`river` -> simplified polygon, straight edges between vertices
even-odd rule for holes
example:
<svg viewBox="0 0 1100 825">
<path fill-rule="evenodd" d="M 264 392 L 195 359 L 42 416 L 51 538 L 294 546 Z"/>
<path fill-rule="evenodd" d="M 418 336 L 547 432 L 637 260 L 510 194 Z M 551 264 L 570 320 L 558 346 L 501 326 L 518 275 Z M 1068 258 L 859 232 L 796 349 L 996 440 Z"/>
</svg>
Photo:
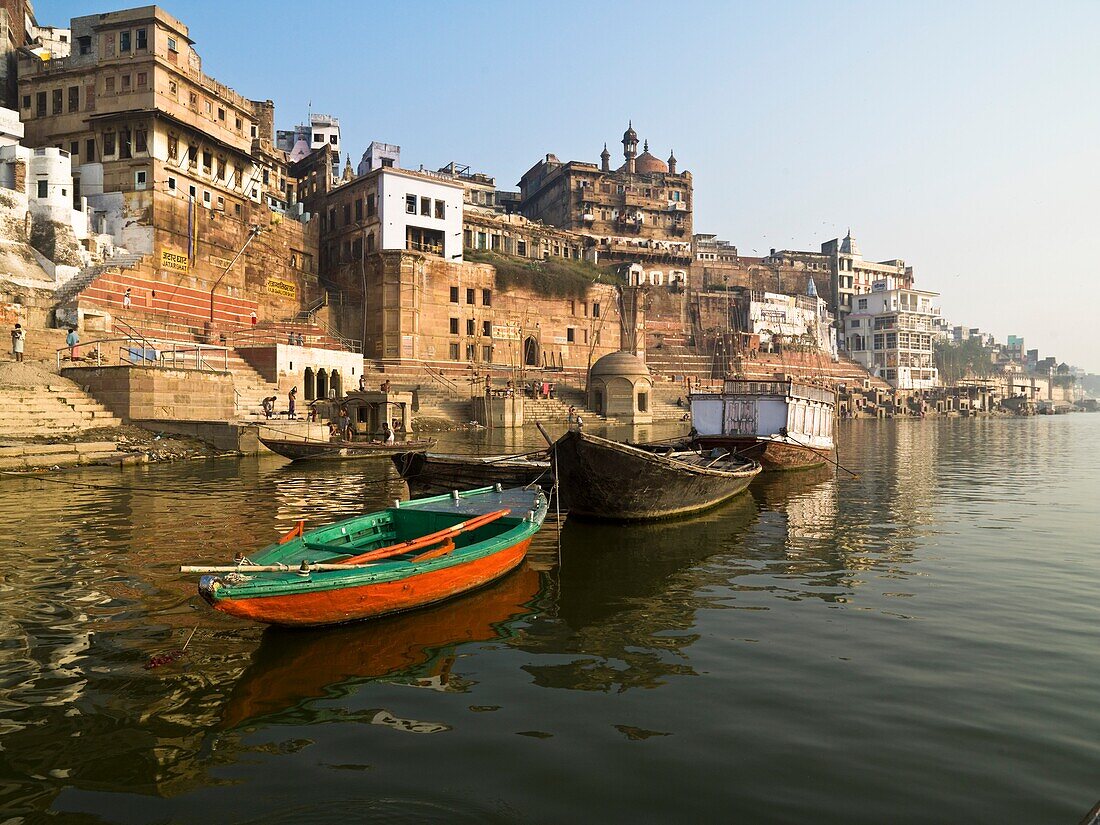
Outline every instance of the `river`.
<svg viewBox="0 0 1100 825">
<path fill-rule="evenodd" d="M 211 611 L 195 596 L 195 577 L 176 573 L 179 563 L 217 562 L 262 545 L 303 518 L 312 526 L 401 497 L 405 486 L 384 465 L 292 466 L 274 456 L 55 473 L 52 482 L 0 478 L 0 515 L 9 526 L 0 581 L 0 810 L 5 821 L 228 823 L 390 821 L 526 822 L 979 823 L 1075 823 L 1100 796 L 1100 716 L 1095 699 L 1100 667 L 1100 414 L 1019 419 L 842 421 L 840 461 L 848 470 L 761 477 L 744 496 L 699 518 L 652 526 L 612 527 L 548 521 L 523 568 L 490 589 L 425 612 L 322 632 L 266 631 Z M 493 450 L 491 436 L 450 434 L 446 448 Z M 149 669 L 150 660 L 179 648 L 195 629 L 184 655 Z M 538 434 L 525 432 L 506 446 L 538 445 Z"/>
</svg>

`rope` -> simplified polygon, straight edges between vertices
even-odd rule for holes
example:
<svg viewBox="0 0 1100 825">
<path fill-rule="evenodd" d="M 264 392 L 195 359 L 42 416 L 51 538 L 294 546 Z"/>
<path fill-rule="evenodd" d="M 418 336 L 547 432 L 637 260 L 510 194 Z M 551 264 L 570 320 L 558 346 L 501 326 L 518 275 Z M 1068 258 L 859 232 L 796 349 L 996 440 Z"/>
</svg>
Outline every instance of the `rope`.
<svg viewBox="0 0 1100 825">
<path fill-rule="evenodd" d="M 850 470 L 842 465 L 836 460 L 827 455 L 824 457 L 838 468 L 850 474 L 852 477 L 857 479 L 862 476 Z M 797 440 L 784 429 L 781 434 L 784 439 L 801 446 L 813 449 L 811 445 Z"/>
</svg>

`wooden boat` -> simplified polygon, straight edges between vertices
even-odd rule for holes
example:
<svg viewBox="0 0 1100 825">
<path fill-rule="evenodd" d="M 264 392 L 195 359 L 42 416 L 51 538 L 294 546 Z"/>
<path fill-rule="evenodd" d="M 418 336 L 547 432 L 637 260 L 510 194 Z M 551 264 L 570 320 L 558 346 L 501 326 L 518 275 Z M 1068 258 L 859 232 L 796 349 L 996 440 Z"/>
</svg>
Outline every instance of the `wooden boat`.
<svg viewBox="0 0 1100 825">
<path fill-rule="evenodd" d="M 392 507 L 304 532 L 302 523 L 275 543 L 227 566 L 181 566 L 181 572 L 204 573 L 199 583 L 199 594 L 218 611 L 268 624 L 288 626 L 312 626 L 338 624 L 393 614 L 441 602 L 494 581 L 521 563 L 533 535 L 540 529 L 548 509 L 543 492 L 519 489 L 504 490 L 498 486 L 396 503 Z"/>
<path fill-rule="evenodd" d="M 483 456 L 433 453 L 425 451 L 410 451 L 393 455 L 393 462 L 399 473 L 410 484 L 410 489 L 435 490 L 467 489 L 497 483 L 509 487 L 537 484 L 549 491 L 553 484 L 551 464 L 545 453 L 518 455 L 495 455 Z"/>
<path fill-rule="evenodd" d="M 579 431 L 570 431 L 556 441 L 550 455 L 556 463 L 559 493 L 570 517 L 617 521 L 644 521 L 678 517 L 712 507 L 742 492 L 760 471 L 760 464 L 734 456 L 726 451 L 716 450 L 717 455 L 690 451 L 659 453 L 593 436 Z"/>
<path fill-rule="evenodd" d="M 391 443 L 364 441 L 324 441 L 313 439 L 293 439 L 259 436 L 260 442 L 270 450 L 293 461 L 316 460 L 337 460 L 383 458 L 387 459 L 398 453 L 414 449 L 428 450 L 437 442 L 433 439 L 422 439 Z"/>
<path fill-rule="evenodd" d="M 789 380 L 760 381 L 727 379 L 721 393 L 695 393 L 690 396 L 691 414 L 696 443 L 703 449 L 721 447 L 758 462 L 764 470 L 802 470 L 835 462 L 834 422 L 835 418 L 835 393 L 831 390 Z"/>
</svg>

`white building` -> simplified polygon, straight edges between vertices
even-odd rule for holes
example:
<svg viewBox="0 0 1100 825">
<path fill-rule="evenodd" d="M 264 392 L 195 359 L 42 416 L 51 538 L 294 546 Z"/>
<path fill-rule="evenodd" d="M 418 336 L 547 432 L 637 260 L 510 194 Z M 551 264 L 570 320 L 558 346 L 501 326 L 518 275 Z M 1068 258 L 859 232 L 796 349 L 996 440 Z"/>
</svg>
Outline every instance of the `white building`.
<svg viewBox="0 0 1100 825">
<path fill-rule="evenodd" d="M 277 130 L 276 135 L 276 147 L 281 150 L 287 152 L 291 163 L 297 162 L 315 150 L 329 146 L 339 154 L 341 150 L 339 119 L 331 115 L 319 114 L 311 114 L 309 124 L 300 124 L 292 130 Z"/>
<path fill-rule="evenodd" d="M 462 261 L 463 187 L 461 183 L 442 179 L 426 174 L 390 167 L 381 167 L 370 174 L 377 179 L 378 217 L 381 250 L 413 250 L 438 255 L 448 260 Z M 367 231 L 371 231 L 369 217 Z"/>
<path fill-rule="evenodd" d="M 373 170 L 384 167 L 400 167 L 400 155 L 401 149 L 399 145 L 389 144 L 376 141 L 372 141 L 363 155 L 357 168 L 358 175 L 364 175 Z"/>
<path fill-rule="evenodd" d="M 843 322 L 847 348 L 854 359 L 898 389 L 918 389 L 934 387 L 938 384 L 938 371 L 935 365 L 933 346 L 935 331 L 934 321 L 941 312 L 931 304 L 937 293 L 905 288 L 888 289 L 886 280 L 874 283 L 870 294 L 854 296 L 852 311 Z"/>
<path fill-rule="evenodd" d="M 805 343 L 816 347 L 819 351 L 827 353 L 835 360 L 837 356 L 837 346 L 833 331 L 833 316 L 828 310 L 826 301 L 819 297 L 814 289 L 811 295 L 794 295 L 757 291 L 751 291 L 748 304 L 746 330 L 758 335 L 762 344 L 767 344 L 772 342 Z"/>
<path fill-rule="evenodd" d="M 865 260 L 849 229 L 845 238 L 829 240 L 821 245 L 821 252 L 833 258 L 832 266 L 834 282 L 833 288 L 837 298 L 837 309 L 841 320 L 855 308 L 854 296 L 871 293 L 873 284 L 889 279 L 889 288 L 911 288 L 913 281 L 913 269 L 905 264 L 904 260 L 898 259 L 876 262 Z"/>
</svg>

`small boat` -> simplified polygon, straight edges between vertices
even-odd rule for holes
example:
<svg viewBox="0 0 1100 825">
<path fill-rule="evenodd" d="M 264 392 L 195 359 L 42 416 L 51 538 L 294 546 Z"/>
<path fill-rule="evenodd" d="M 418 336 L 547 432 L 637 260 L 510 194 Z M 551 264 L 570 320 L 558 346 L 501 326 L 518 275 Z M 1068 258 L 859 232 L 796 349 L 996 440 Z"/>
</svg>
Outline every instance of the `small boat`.
<svg viewBox="0 0 1100 825">
<path fill-rule="evenodd" d="M 548 492 L 553 484 L 551 464 L 545 452 L 521 455 L 493 455 L 483 456 L 433 453 L 425 451 L 409 451 L 393 455 L 393 463 L 410 488 L 435 491 L 472 488 L 494 483 L 509 487 L 538 484 Z"/>
<path fill-rule="evenodd" d="M 394 503 L 392 507 L 305 532 L 302 522 L 278 541 L 230 565 L 182 566 L 181 573 L 200 573 L 199 594 L 216 610 L 262 623 L 284 626 L 316 626 L 340 624 L 402 612 L 442 602 L 495 581 L 521 563 L 533 535 L 539 530 L 547 513 L 547 499 L 540 490 L 504 489 L 498 486 Z"/>
<path fill-rule="evenodd" d="M 423 450 L 430 449 L 437 442 L 433 439 L 420 439 L 390 443 L 363 441 L 323 441 L 315 439 L 290 439 L 259 436 L 259 441 L 270 450 L 293 461 L 316 460 L 335 460 L 387 458 L 404 451 L 419 449 Z"/>
<path fill-rule="evenodd" d="M 693 393 L 690 397 L 692 426 L 696 434 L 694 440 L 702 448 L 721 447 L 758 462 L 767 471 L 808 469 L 835 462 L 834 422 L 836 401 L 834 391 L 786 379 L 769 381 L 726 379 L 721 393 Z"/>
<path fill-rule="evenodd" d="M 551 455 L 557 466 L 558 489 L 570 517 L 617 521 L 646 521 L 678 517 L 710 508 L 742 492 L 760 471 L 760 465 L 720 449 L 705 453 L 694 451 L 656 452 L 571 430 L 555 442 Z"/>
</svg>

